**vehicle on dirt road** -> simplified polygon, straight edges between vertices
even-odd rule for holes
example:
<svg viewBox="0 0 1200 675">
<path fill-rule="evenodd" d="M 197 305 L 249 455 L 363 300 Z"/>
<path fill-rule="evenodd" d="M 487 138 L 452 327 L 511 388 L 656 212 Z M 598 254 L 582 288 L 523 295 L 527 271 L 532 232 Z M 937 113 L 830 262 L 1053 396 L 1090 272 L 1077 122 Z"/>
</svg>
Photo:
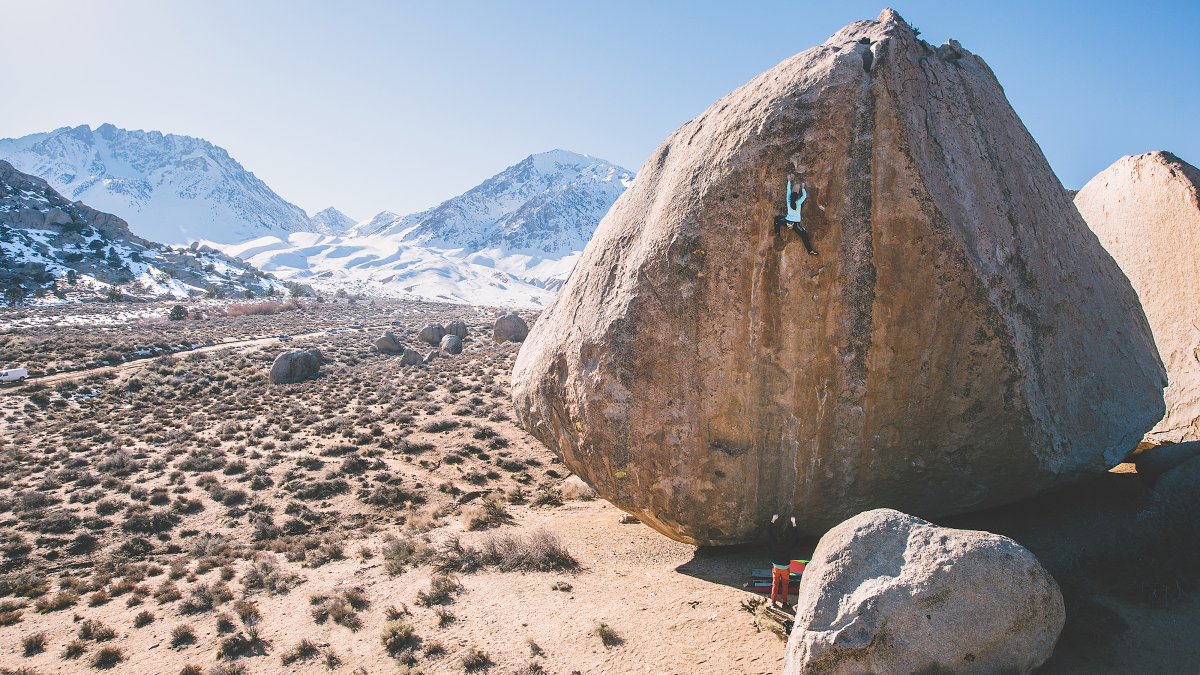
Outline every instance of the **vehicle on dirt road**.
<svg viewBox="0 0 1200 675">
<path fill-rule="evenodd" d="M 26 368 L 14 368 L 0 371 L 0 382 L 21 382 L 27 379 L 28 375 L 28 372 Z"/>
</svg>

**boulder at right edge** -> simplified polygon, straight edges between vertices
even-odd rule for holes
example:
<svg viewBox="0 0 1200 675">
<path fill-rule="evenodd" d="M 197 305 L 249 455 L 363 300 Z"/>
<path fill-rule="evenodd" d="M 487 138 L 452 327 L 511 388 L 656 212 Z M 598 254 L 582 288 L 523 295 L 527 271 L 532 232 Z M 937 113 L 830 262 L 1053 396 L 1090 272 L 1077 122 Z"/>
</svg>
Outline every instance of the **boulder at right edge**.
<svg viewBox="0 0 1200 675">
<path fill-rule="evenodd" d="M 1170 381 L 1165 392 L 1166 415 L 1146 436 L 1146 440 L 1157 443 L 1200 440 L 1200 264 L 1196 261 L 1200 248 L 1200 170 L 1169 152 L 1159 151 L 1123 157 L 1088 182 L 1075 197 L 1075 204 L 1087 223 L 1129 279 L 1138 294 Z"/>
<path fill-rule="evenodd" d="M 788 643 L 784 675 L 827 675 L 869 673 L 1029 673 L 1049 659 L 1065 621 L 1064 603 L 1056 582 L 1030 552 L 1011 539 L 987 532 L 944 528 L 891 509 L 879 509 L 859 514 L 835 527 L 822 537 L 801 580 L 794 628 Z"/>
</svg>

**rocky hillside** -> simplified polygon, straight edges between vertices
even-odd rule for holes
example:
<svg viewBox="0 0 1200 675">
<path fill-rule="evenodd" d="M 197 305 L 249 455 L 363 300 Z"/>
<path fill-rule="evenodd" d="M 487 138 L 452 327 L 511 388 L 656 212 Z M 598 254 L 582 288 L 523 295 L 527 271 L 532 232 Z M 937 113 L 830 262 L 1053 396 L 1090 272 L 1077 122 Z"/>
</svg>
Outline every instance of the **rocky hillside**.
<svg viewBox="0 0 1200 675">
<path fill-rule="evenodd" d="M 6 159 L 20 171 L 41 177 L 69 199 L 82 201 L 128 221 L 135 235 L 170 244 L 186 244 L 200 240 L 235 243 L 256 237 L 313 231 L 334 235 L 341 231 L 323 221 L 311 221 L 302 209 L 284 200 L 221 148 L 202 139 L 153 131 L 125 130 L 106 123 L 93 130 L 85 125 L 11 139 L 0 139 L 0 159 Z"/>
<path fill-rule="evenodd" d="M 208 247 L 170 248 L 134 235 L 122 218 L 67 199 L 40 178 L 23 173 L 0 159 L 0 284 L 6 304 L 33 299 L 75 300 L 101 297 L 109 299 L 237 295 L 284 293 L 286 287 L 243 262 Z"/>
</svg>

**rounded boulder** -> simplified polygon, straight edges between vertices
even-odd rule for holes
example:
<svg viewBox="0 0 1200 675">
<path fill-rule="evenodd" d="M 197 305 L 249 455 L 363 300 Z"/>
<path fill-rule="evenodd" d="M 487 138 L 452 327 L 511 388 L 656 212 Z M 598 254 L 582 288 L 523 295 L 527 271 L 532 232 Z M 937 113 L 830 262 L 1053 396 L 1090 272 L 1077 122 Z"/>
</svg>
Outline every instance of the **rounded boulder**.
<svg viewBox="0 0 1200 675">
<path fill-rule="evenodd" d="M 1011 539 L 988 532 L 943 528 L 895 510 L 880 509 L 862 513 L 836 526 L 822 537 L 800 582 L 794 627 L 787 645 L 784 675 L 831 675 L 867 673 L 1029 673 L 1049 659 L 1065 621 L 1064 603 L 1057 584 L 1034 555 Z"/>
<path fill-rule="evenodd" d="M 446 325 L 445 330 L 448 335 L 454 335 L 463 341 L 468 337 L 468 328 L 464 321 L 459 320 L 455 320 Z"/>
<path fill-rule="evenodd" d="M 529 333 L 529 328 L 527 323 L 519 316 L 515 314 L 508 314 L 497 319 L 494 325 L 493 336 L 494 341 L 498 343 L 509 342 L 521 342 L 525 340 Z"/>
<path fill-rule="evenodd" d="M 427 324 L 420 329 L 418 335 L 418 339 L 427 344 L 434 346 L 438 346 L 446 333 L 445 328 L 440 324 Z"/>
<path fill-rule="evenodd" d="M 292 350 L 279 354 L 272 364 L 269 374 L 271 384 L 291 384 L 314 378 L 318 375 L 323 359 L 320 349 L 313 348 L 301 350 Z"/>
<path fill-rule="evenodd" d="M 452 355 L 459 355 L 462 351 L 463 345 L 462 340 L 459 336 L 451 334 L 447 334 L 440 340 L 440 350 L 443 354 Z"/>
</svg>

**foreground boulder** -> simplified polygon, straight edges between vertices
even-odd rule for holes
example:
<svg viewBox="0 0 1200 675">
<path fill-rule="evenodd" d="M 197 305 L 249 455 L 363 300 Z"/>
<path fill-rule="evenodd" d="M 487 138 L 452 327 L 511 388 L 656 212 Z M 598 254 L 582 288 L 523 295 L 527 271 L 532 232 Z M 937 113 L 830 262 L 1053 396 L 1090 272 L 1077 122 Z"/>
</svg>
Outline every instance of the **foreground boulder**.
<svg viewBox="0 0 1200 675">
<path fill-rule="evenodd" d="M 442 338 L 446 333 L 445 328 L 440 324 L 427 324 L 419 330 L 418 337 L 419 340 L 433 346 L 438 346 Z"/>
<path fill-rule="evenodd" d="M 420 353 L 412 349 L 408 349 L 406 348 L 401 356 L 400 363 L 405 366 L 419 365 L 423 363 L 423 358 Z"/>
<path fill-rule="evenodd" d="M 463 347 L 461 338 L 456 335 L 448 334 L 443 337 L 440 343 L 440 351 L 445 354 L 450 355 L 457 355 L 461 353 Z"/>
<path fill-rule="evenodd" d="M 498 343 L 509 342 L 521 342 L 525 340 L 529 333 L 529 328 L 526 322 L 519 316 L 515 314 L 508 314 L 497 319 L 494 326 L 493 337 L 494 341 Z"/>
<path fill-rule="evenodd" d="M 454 335 L 463 340 L 467 339 L 468 333 L 468 328 L 464 321 L 459 320 L 455 320 L 446 325 L 445 329 L 447 335 Z"/>
<path fill-rule="evenodd" d="M 1200 265 L 1196 260 L 1200 249 L 1200 170 L 1170 153 L 1159 151 L 1120 159 L 1086 184 L 1074 198 L 1080 213 L 1128 277 L 1140 298 L 1168 376 L 1165 417 L 1145 436 L 1149 442 L 1177 442 L 1200 440 Z"/>
<path fill-rule="evenodd" d="M 1042 664 L 1051 654 L 1065 620 L 1063 599 L 1056 583 L 1031 553 L 1009 538 L 986 532 L 943 528 L 894 510 L 880 509 L 856 515 L 823 535 L 800 583 L 794 628 L 788 643 L 784 675 L 858 673 L 1028 673 Z"/>
<path fill-rule="evenodd" d="M 806 533 L 817 533 L 864 509 L 885 505 L 928 516 L 972 510 L 1018 499 L 1114 466 L 1162 416 L 1164 375 L 1144 316 L 1130 284 L 1084 223 L 984 61 L 953 42 L 934 49 L 890 9 L 876 21 L 858 22 L 747 83 L 677 131 L 658 148 L 601 223 L 577 265 L 520 350 L 511 378 L 519 422 L 605 498 L 672 538 L 696 544 L 728 544 L 761 539 L 768 516 L 786 504 Z M 806 176 L 808 197 L 802 208 L 819 256 L 809 256 L 793 233 L 773 233 L 772 218 L 782 212 L 789 164 Z"/>
<path fill-rule="evenodd" d="M 287 351 L 278 355 L 272 364 L 269 374 L 271 384 L 286 384 L 295 383 L 314 378 L 318 375 L 320 367 L 323 361 L 321 351 L 315 348 Z"/>
<path fill-rule="evenodd" d="M 405 348 L 403 344 L 396 338 L 393 332 L 389 330 L 375 340 L 374 345 L 382 354 L 402 354 Z"/>
</svg>

